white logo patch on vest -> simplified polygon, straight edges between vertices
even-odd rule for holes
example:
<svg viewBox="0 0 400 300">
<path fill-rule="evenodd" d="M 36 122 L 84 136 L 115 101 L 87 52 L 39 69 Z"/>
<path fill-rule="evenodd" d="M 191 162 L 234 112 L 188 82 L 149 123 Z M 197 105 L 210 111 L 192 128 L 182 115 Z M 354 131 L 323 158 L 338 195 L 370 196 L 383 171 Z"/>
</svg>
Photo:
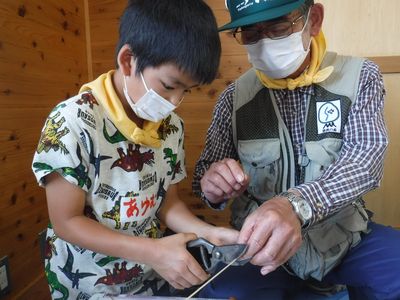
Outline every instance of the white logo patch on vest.
<svg viewBox="0 0 400 300">
<path fill-rule="evenodd" d="M 340 100 L 333 100 L 335 101 L 323 102 L 316 102 L 318 130 L 318 134 L 329 133 L 341 133 L 341 104 Z"/>
</svg>

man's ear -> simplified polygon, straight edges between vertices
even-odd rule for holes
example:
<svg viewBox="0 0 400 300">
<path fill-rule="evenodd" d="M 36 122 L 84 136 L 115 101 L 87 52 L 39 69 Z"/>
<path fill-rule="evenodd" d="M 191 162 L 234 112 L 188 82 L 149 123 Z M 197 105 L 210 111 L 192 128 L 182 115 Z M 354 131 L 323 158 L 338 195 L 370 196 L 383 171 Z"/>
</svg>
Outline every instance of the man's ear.
<svg viewBox="0 0 400 300">
<path fill-rule="evenodd" d="M 315 36 L 319 34 L 320 30 L 321 30 L 324 17 L 324 8 L 322 4 L 318 3 L 315 3 L 311 8 L 309 17 L 310 19 L 310 27 L 311 25 L 310 32 L 311 36 Z"/>
<path fill-rule="evenodd" d="M 125 45 L 121 47 L 120 51 L 118 52 L 117 59 L 118 66 L 124 76 L 131 76 L 135 71 L 136 70 L 131 70 L 135 67 L 133 66 L 132 53 L 129 46 L 130 45 L 125 44 Z"/>
</svg>

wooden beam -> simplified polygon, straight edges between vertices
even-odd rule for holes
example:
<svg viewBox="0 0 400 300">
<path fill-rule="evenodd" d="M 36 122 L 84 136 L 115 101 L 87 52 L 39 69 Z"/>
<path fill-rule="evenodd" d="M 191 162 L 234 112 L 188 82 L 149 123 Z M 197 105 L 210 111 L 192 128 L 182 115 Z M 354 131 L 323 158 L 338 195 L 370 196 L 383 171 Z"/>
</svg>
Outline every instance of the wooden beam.
<svg viewBox="0 0 400 300">
<path fill-rule="evenodd" d="M 90 82 L 94 79 L 93 70 L 92 50 L 91 41 L 90 15 L 89 6 L 88 0 L 84 0 L 85 20 L 85 26 L 86 46 L 87 56 L 88 74 L 88 78 Z"/>
<path fill-rule="evenodd" d="M 377 56 L 375 57 L 369 57 L 369 59 L 373 61 L 377 64 L 379 65 L 380 69 L 383 74 L 398 73 L 400 73 L 400 56 Z"/>
</svg>

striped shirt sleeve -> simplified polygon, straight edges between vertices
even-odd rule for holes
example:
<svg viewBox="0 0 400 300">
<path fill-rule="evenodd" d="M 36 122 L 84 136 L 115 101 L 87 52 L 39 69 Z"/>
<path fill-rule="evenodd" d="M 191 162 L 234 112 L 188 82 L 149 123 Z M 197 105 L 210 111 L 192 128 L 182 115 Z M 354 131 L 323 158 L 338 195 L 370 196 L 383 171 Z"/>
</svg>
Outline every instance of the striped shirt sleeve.
<svg viewBox="0 0 400 300">
<path fill-rule="evenodd" d="M 350 111 L 349 118 L 344 130 L 343 146 L 339 158 L 333 164 L 328 167 L 324 173 L 318 180 L 300 185 L 295 188 L 311 203 L 314 213 L 312 223 L 317 222 L 336 212 L 356 198 L 379 186 L 383 173 L 383 164 L 384 156 L 388 143 L 388 139 L 384 119 L 384 101 L 385 93 L 382 76 L 377 66 L 370 61 L 366 61 L 362 68 L 357 98 Z"/>
<path fill-rule="evenodd" d="M 203 175 L 213 162 L 219 161 L 225 158 L 232 158 L 238 161 L 238 155 L 234 145 L 232 130 L 232 116 L 233 102 L 234 84 L 230 84 L 220 96 L 213 111 L 213 117 L 206 136 L 206 144 L 200 157 L 196 164 L 193 177 L 192 188 L 195 195 L 201 197 L 207 204 L 213 208 L 217 208 L 210 204 L 202 194 L 201 191 L 200 181 Z M 222 206 L 218 208 L 224 208 Z"/>
</svg>

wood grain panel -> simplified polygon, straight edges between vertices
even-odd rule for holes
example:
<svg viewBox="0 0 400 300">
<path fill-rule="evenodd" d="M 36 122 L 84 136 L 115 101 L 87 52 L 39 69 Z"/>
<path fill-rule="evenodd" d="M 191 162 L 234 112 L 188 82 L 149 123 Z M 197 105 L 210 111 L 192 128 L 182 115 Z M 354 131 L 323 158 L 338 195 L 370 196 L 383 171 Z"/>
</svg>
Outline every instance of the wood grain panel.
<svg viewBox="0 0 400 300">
<path fill-rule="evenodd" d="M 0 257 L 7 255 L 10 259 L 10 264 L 12 291 L 9 297 L 19 299 L 22 291 L 43 277 L 43 266 L 40 258 L 37 234 L 47 226 L 48 218 L 44 190 L 39 188 L 31 170 L 32 158 L 46 117 L 56 103 L 76 93 L 78 89 L 87 79 L 87 71 L 83 0 L 57 0 L 39 1 L 8 0 L 0 2 L 0 175 Z M 42 283 L 44 299 L 49 298 L 49 291 L 46 284 Z M 41 299 L 35 297 L 33 293 L 29 299 Z"/>
<path fill-rule="evenodd" d="M 93 75 L 95 78 L 101 74 L 115 67 L 114 62 L 116 44 L 118 40 L 118 34 L 119 18 L 128 1 L 103 0 L 95 1 L 89 0 L 90 29 L 91 35 L 91 51 L 93 66 Z"/>
<path fill-rule="evenodd" d="M 382 56 L 378 57 L 368 57 L 374 62 L 379 65 L 380 69 L 383 74 L 400 73 L 400 56 Z"/>
<path fill-rule="evenodd" d="M 396 0 L 354 0 L 350 1 L 346 0 L 317 0 L 325 6 L 325 18 L 323 27 L 327 40 L 328 48 L 332 50 L 346 55 L 365 56 L 398 56 L 400 53 L 400 39 L 398 38 L 400 25 L 399 15 L 400 7 L 400 1 Z"/>
</svg>

